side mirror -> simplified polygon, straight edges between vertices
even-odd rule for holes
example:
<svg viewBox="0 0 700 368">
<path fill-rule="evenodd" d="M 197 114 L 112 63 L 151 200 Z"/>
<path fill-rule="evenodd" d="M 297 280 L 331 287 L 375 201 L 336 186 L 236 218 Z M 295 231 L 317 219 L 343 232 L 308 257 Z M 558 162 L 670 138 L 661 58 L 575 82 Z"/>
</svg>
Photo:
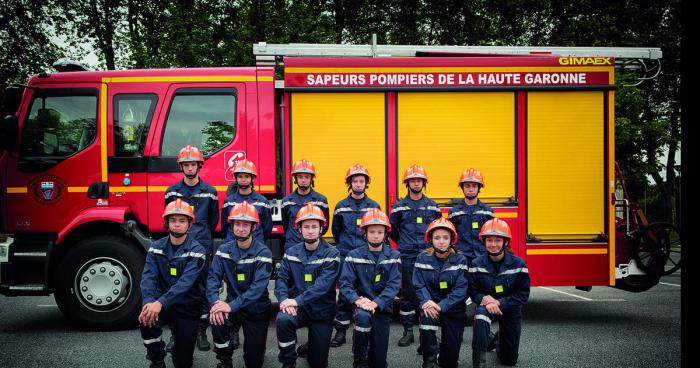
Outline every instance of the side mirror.
<svg viewBox="0 0 700 368">
<path fill-rule="evenodd" d="M 2 104 L 4 114 L 15 114 L 19 107 L 21 100 L 23 92 L 23 88 L 15 86 L 10 86 L 5 89 Z"/>
<path fill-rule="evenodd" d="M 38 126 L 48 129 L 56 129 L 59 125 L 60 117 L 60 113 L 54 109 L 48 108 L 40 108 L 37 112 L 37 120 Z"/>
<path fill-rule="evenodd" d="M 8 152 L 12 152 L 16 149 L 19 137 L 18 136 L 18 118 L 14 115 L 6 115 L 0 124 L 0 155 L 2 155 L 6 148 Z"/>
</svg>

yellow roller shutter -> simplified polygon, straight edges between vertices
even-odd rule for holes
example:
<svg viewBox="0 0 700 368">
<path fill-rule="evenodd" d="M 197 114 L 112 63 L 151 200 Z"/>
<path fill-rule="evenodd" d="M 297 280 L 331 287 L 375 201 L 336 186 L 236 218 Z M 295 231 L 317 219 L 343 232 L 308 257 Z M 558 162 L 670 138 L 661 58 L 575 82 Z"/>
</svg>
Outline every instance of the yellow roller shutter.
<svg viewBox="0 0 700 368">
<path fill-rule="evenodd" d="M 415 163 L 423 166 L 427 171 L 429 178 L 427 193 L 429 197 L 439 201 L 464 197 L 457 185 L 461 172 L 473 167 L 481 171 L 484 176 L 486 184 L 480 195 L 480 199 L 491 202 L 503 202 L 515 195 L 515 98 L 512 92 L 423 92 L 419 93 L 398 93 L 398 168 L 399 196 L 406 195 L 401 183 L 403 172 L 406 168 Z"/>
<path fill-rule="evenodd" d="M 528 205 L 527 232 L 541 238 L 588 239 L 604 232 L 604 186 L 604 99 L 603 92 L 528 92 L 527 143 L 527 183 Z"/>
<path fill-rule="evenodd" d="M 381 205 L 382 209 L 386 210 L 386 200 L 385 101 L 384 93 L 292 93 L 292 101 L 291 136 L 292 162 L 304 158 L 311 161 L 315 165 L 317 172 L 317 178 L 315 182 L 315 189 L 327 197 L 330 207 L 331 217 L 336 204 L 348 195 L 344 180 L 347 168 L 358 162 L 368 168 L 372 179 L 367 195 Z"/>
</svg>

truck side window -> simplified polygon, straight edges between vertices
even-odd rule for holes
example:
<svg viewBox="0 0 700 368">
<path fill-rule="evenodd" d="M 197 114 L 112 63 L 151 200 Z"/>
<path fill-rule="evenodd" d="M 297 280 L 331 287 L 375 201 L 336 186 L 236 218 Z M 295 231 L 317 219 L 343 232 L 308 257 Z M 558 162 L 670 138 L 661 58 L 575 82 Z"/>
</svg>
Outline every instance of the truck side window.
<svg viewBox="0 0 700 368">
<path fill-rule="evenodd" d="M 114 97 L 114 119 L 113 124 L 115 151 L 115 157 L 141 157 L 143 154 L 148 132 L 157 100 L 156 94 L 119 94 Z"/>
<path fill-rule="evenodd" d="M 204 89 L 193 88 L 179 90 L 173 98 L 168 114 L 161 147 L 161 156 L 177 156 L 180 149 L 188 144 L 200 147 L 205 155 L 209 155 L 224 147 L 232 141 L 235 135 L 236 127 L 236 100 L 235 89 L 228 88 L 218 89 Z"/>
<path fill-rule="evenodd" d="M 40 90 L 35 93 L 28 115 L 23 126 L 20 152 L 22 157 L 68 157 L 88 147 L 95 140 L 97 127 L 97 91 L 76 89 L 72 91 L 63 89 L 58 90 Z"/>
</svg>

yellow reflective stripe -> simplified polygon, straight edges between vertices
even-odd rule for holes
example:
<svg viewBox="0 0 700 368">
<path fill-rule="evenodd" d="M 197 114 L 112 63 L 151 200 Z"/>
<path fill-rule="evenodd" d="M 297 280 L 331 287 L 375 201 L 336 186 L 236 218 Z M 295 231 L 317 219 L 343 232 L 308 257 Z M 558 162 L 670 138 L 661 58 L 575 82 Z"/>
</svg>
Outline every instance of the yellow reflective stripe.
<svg viewBox="0 0 700 368">
<path fill-rule="evenodd" d="M 596 248 L 594 249 L 528 249 L 526 253 L 529 255 L 574 255 L 597 254 L 608 254 L 608 250 L 604 248 Z"/>
<path fill-rule="evenodd" d="M 24 187 L 9 187 L 5 190 L 9 194 L 24 194 L 28 193 L 28 188 Z"/>
<path fill-rule="evenodd" d="M 516 218 L 518 217 L 518 213 L 516 212 L 495 212 L 495 216 L 498 218 Z"/>
<path fill-rule="evenodd" d="M 606 72 L 610 73 L 612 78 L 613 67 L 596 67 L 592 66 L 572 67 L 546 66 L 540 67 L 346 67 L 348 68 L 340 67 L 329 68 L 319 67 L 285 67 L 285 74 L 310 73 L 394 73 L 398 72 L 405 73 L 417 73 L 450 72 L 456 73 L 463 72 Z"/>
<path fill-rule="evenodd" d="M 144 186 L 136 186 L 132 187 L 126 186 L 117 186 L 113 187 L 110 187 L 110 192 L 146 192 L 148 187 Z"/>
<path fill-rule="evenodd" d="M 120 77 L 102 78 L 102 81 L 106 83 L 123 83 L 146 82 L 256 82 L 256 76 L 220 76 L 163 76 L 153 77 L 155 76 L 147 77 Z M 271 78 L 273 77 L 259 77 L 258 79 Z"/>
<path fill-rule="evenodd" d="M 107 85 L 102 83 L 101 87 L 100 108 L 100 133 L 101 175 L 101 182 L 108 182 L 107 165 Z"/>
<path fill-rule="evenodd" d="M 68 187 L 67 189 L 69 193 L 85 193 L 88 191 L 88 187 L 84 187 L 80 186 L 82 187 Z"/>
</svg>

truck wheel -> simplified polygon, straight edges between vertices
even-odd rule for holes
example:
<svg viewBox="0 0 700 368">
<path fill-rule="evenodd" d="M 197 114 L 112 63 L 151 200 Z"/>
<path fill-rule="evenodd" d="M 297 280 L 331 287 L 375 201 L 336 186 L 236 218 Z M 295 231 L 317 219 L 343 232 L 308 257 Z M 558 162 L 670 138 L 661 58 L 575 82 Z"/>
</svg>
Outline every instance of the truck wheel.
<svg viewBox="0 0 700 368">
<path fill-rule="evenodd" d="M 136 326 L 141 305 L 140 280 L 145 258 L 142 252 L 127 240 L 116 236 L 100 236 L 81 241 L 65 255 L 57 268 L 57 281 L 54 294 L 57 304 L 64 315 L 85 328 L 99 330 L 127 329 Z"/>
</svg>

